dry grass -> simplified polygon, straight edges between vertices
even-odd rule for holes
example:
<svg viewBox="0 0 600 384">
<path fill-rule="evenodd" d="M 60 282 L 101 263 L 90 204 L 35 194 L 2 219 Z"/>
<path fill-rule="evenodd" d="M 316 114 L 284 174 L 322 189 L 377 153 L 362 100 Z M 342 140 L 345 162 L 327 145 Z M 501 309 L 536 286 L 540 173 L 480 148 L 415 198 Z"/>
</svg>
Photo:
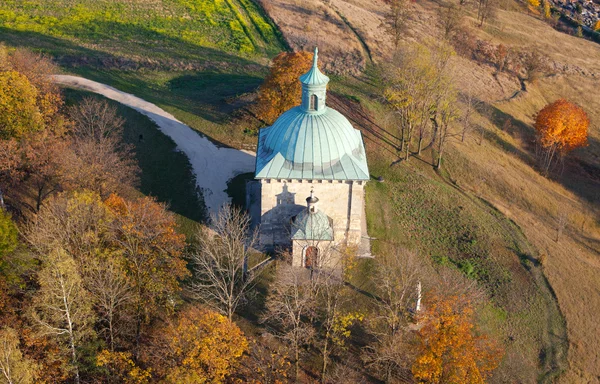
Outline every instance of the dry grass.
<svg viewBox="0 0 600 384">
<path fill-rule="evenodd" d="M 517 79 L 505 74 L 493 75 L 494 69 L 457 56 L 455 62 L 457 82 L 462 91 L 474 92 L 494 110 L 493 116 L 479 116 L 479 122 L 486 130 L 486 138 L 481 146 L 473 133 L 465 143 L 453 143 L 445 164 L 451 177 L 464 189 L 472 192 L 491 203 L 521 227 L 528 239 L 540 252 L 548 255 L 544 265 L 544 273 L 551 284 L 566 320 L 569 340 L 568 369 L 560 380 L 564 382 L 598 382 L 600 375 L 600 327 L 596 319 L 600 310 L 600 208 L 600 100 L 597 96 L 600 85 L 600 45 L 558 32 L 542 21 L 517 11 L 499 11 L 496 21 L 481 30 L 475 29 L 480 39 L 521 48 L 534 47 L 549 56 L 559 73 L 542 78 L 535 84 L 528 84 L 528 91 L 506 102 L 521 87 Z M 582 105 L 591 116 L 590 145 L 573 153 L 562 176 L 553 181 L 543 177 L 534 169 L 534 160 L 531 151 L 532 125 L 534 114 L 545 105 L 563 96 Z M 331 0 L 331 5 L 358 34 L 377 60 L 384 58 L 391 48 L 380 28 L 384 7 L 380 0 Z M 437 34 L 435 18 L 438 3 L 426 1 L 414 5 L 416 12 L 406 39 L 422 41 Z M 568 226 L 559 241 L 555 241 L 559 211 L 568 211 Z M 333 38 L 328 43 L 344 50 L 342 45 L 351 35 L 347 34 Z M 512 128 L 506 133 L 500 129 L 506 119 L 510 119 Z M 278 8 L 297 2 L 290 0 L 277 0 Z M 349 49 L 357 50 L 356 36 Z M 473 25 L 475 20 L 470 15 L 465 23 Z M 289 34 L 288 27 L 282 26 L 283 35 Z M 301 21 L 296 18 L 289 20 L 290 25 Z"/>
</svg>

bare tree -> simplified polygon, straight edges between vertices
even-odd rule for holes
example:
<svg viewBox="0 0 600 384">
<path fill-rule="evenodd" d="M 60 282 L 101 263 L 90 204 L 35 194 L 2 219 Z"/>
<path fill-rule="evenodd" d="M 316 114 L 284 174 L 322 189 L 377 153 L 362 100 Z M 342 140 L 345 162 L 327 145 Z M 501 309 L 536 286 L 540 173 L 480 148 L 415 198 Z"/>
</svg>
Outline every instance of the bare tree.
<svg viewBox="0 0 600 384">
<path fill-rule="evenodd" d="M 75 122 L 73 138 L 70 151 L 66 151 L 61 160 L 63 166 L 62 179 L 66 187 L 73 189 L 88 189 L 100 193 L 103 197 L 113 192 L 122 192 L 137 184 L 139 171 L 130 146 L 122 144 L 122 132 L 124 121 L 118 114 L 116 108 L 103 101 L 93 98 L 87 98 L 70 110 L 70 116 Z"/>
<path fill-rule="evenodd" d="M 479 22 L 479 27 L 483 27 L 484 23 L 488 21 L 495 16 L 496 9 L 496 5 L 495 0 L 477 0 L 477 19 Z"/>
<path fill-rule="evenodd" d="M 564 206 L 560 206 L 557 211 L 556 222 L 556 229 L 557 227 L 555 242 L 559 241 L 561 236 L 569 222 L 569 209 Z"/>
<path fill-rule="evenodd" d="M 263 321 L 267 321 L 278 328 L 277 334 L 290 345 L 294 355 L 295 373 L 296 380 L 298 380 L 300 367 L 300 354 L 303 347 L 313 341 L 315 331 L 309 319 L 314 317 L 314 313 L 316 309 L 316 291 L 312 280 L 303 268 L 294 267 L 284 261 L 278 265 L 274 283 L 271 285 L 266 305 L 266 312 L 263 317 Z"/>
<path fill-rule="evenodd" d="M 122 135 L 123 127 L 125 123 L 125 119 L 118 115 L 117 109 L 113 106 L 109 105 L 106 101 L 101 101 L 96 98 L 90 97 L 86 97 L 76 105 L 70 108 L 70 116 L 74 123 L 74 134 L 79 138 L 90 138 L 97 141 L 101 141 Z"/>
<path fill-rule="evenodd" d="M 376 302 L 377 309 L 376 313 L 369 323 L 370 333 L 377 339 L 376 343 L 366 348 L 365 353 L 365 360 L 370 364 L 376 366 L 383 371 L 386 381 L 390 380 L 393 375 L 402 374 L 402 370 L 407 368 L 407 354 L 405 350 L 409 336 L 406 329 L 411 315 L 411 310 L 416 302 L 418 292 L 417 287 L 422 275 L 423 265 L 415 254 L 406 250 L 395 250 L 394 252 L 378 259 L 378 263 L 372 278 L 378 298 Z"/>
<path fill-rule="evenodd" d="M 464 10 L 460 7 L 455 4 L 448 4 L 440 7 L 438 12 L 438 16 L 440 20 L 444 39 L 449 40 L 453 39 L 456 31 L 462 27 L 463 20 L 464 16 Z"/>
<path fill-rule="evenodd" d="M 472 130 L 473 124 L 473 118 L 475 114 L 481 107 L 482 103 L 472 90 L 468 90 L 468 91 L 459 95 L 459 100 L 463 105 L 461 112 L 460 125 L 461 123 L 461 142 L 464 142 L 468 134 Z"/>
<path fill-rule="evenodd" d="M 100 318 L 99 321 L 100 333 L 104 335 L 111 351 L 114 351 L 119 338 L 132 335 L 134 331 L 134 317 L 130 310 L 134 299 L 134 294 L 119 260 L 122 255 L 108 252 L 104 254 L 100 254 L 90 258 L 85 263 L 83 267 L 83 274 L 84 282 L 91 295 Z"/>
<path fill-rule="evenodd" d="M 212 225 L 214 232 L 207 228 L 203 229 L 198 235 L 198 250 L 191 255 L 194 277 L 190 287 L 196 297 L 231 319 L 238 306 L 245 300 L 257 277 L 257 273 L 247 273 L 247 265 L 251 250 L 257 244 L 257 231 L 250 231 L 250 218 L 238 208 L 225 205 L 213 219 Z"/>
<path fill-rule="evenodd" d="M 406 0 L 390 0 L 390 10 L 385 14 L 385 18 L 383 24 L 385 30 L 392 38 L 395 47 L 398 47 L 407 29 L 407 24 L 410 19 L 411 14 L 410 3 Z"/>
</svg>

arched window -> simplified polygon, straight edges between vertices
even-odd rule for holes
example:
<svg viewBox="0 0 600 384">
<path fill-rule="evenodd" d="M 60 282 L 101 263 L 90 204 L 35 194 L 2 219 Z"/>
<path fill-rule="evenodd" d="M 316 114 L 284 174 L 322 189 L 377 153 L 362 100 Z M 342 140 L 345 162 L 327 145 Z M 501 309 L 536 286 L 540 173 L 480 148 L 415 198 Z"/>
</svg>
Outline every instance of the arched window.
<svg viewBox="0 0 600 384">
<path fill-rule="evenodd" d="M 311 94 L 310 101 L 309 110 L 318 110 L 318 96 L 313 94 L 312 96 Z"/>
<path fill-rule="evenodd" d="M 311 269 L 317 267 L 318 259 L 318 255 L 319 251 L 317 247 L 311 246 L 309 246 L 305 248 L 304 253 L 304 267 L 308 269 Z"/>
</svg>

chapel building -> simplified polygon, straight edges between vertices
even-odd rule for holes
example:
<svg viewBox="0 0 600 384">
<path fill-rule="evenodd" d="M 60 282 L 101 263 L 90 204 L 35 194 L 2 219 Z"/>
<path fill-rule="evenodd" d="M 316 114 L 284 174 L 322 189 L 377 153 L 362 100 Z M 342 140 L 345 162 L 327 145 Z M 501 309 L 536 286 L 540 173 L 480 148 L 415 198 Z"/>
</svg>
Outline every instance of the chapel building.
<svg viewBox="0 0 600 384">
<path fill-rule="evenodd" d="M 327 87 L 329 80 L 318 68 L 318 49 L 315 50 L 312 68 L 298 80 L 302 83 L 302 104 L 283 113 L 272 126 L 259 130 L 255 177 L 260 183 L 260 243 L 264 250 L 291 249 L 293 257 L 292 265 L 311 268 L 336 262 L 332 259 L 322 260 L 324 253 L 329 254 L 343 244 L 358 246 L 364 235 L 364 187 L 369 178 L 369 174 L 362 134 L 340 113 L 326 105 Z"/>
</svg>

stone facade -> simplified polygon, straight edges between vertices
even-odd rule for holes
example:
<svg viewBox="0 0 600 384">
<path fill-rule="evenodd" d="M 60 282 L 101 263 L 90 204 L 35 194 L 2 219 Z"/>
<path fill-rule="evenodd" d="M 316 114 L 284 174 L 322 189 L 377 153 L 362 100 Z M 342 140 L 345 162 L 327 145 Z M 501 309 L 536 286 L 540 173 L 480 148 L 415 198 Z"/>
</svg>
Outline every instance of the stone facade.
<svg viewBox="0 0 600 384">
<path fill-rule="evenodd" d="M 323 212 L 333 220 L 334 244 L 358 244 L 361 239 L 361 218 L 363 210 L 364 194 L 364 181 L 336 180 L 285 180 L 263 179 L 261 183 L 261 208 L 260 243 L 266 250 L 274 250 L 280 248 L 291 248 L 291 231 L 290 222 L 292 217 L 296 215 L 302 210 L 306 209 L 306 198 L 313 192 L 319 198 L 318 209 Z"/>
</svg>

